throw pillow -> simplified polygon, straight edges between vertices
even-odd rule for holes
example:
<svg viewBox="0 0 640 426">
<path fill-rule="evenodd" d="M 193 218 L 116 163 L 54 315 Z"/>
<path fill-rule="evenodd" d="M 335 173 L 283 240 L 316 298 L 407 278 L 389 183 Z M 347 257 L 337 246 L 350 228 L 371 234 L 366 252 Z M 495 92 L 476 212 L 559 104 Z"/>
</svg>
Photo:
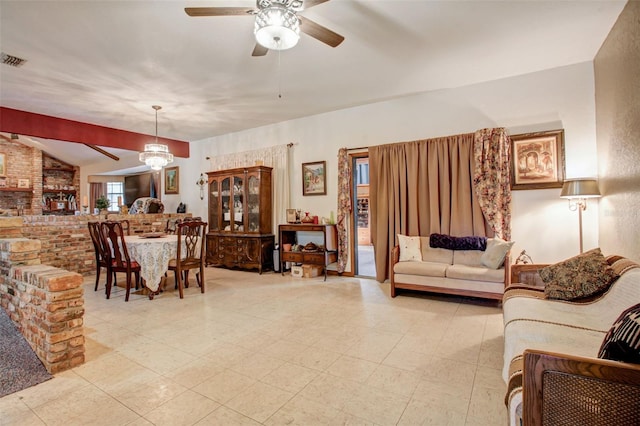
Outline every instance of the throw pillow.
<svg viewBox="0 0 640 426">
<path fill-rule="evenodd" d="M 618 276 L 606 261 L 599 248 L 587 252 L 541 269 L 539 274 L 545 285 L 545 296 L 550 299 L 573 300 L 592 296 L 606 291 Z"/>
<path fill-rule="evenodd" d="M 430 235 L 430 246 L 433 248 L 442 248 L 452 250 L 479 250 L 483 251 L 486 249 L 487 239 L 486 237 L 472 236 L 458 237 L 442 234 L 434 233 Z"/>
<path fill-rule="evenodd" d="M 514 244 L 514 242 L 507 242 L 498 237 L 495 237 L 487 240 L 487 247 L 481 258 L 481 264 L 488 268 L 497 269 L 503 265 L 506 255 Z"/>
<path fill-rule="evenodd" d="M 408 236 L 397 234 L 398 239 L 400 251 L 399 261 L 421 261 L 422 257 L 420 245 L 420 236 Z"/>
<path fill-rule="evenodd" d="M 613 360 L 624 362 L 640 364 L 640 304 L 637 304 L 624 311 L 616 320 L 606 335 L 599 351 L 598 358 Z"/>
</svg>

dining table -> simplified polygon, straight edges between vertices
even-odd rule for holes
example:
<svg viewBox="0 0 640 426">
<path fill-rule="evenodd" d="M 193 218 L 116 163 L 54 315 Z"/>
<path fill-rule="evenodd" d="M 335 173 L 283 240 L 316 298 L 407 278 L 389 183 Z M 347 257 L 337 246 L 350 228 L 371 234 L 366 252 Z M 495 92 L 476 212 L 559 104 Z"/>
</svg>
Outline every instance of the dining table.
<svg viewBox="0 0 640 426">
<path fill-rule="evenodd" d="M 159 293 L 163 277 L 168 270 L 170 260 L 176 258 L 178 236 L 173 234 L 153 233 L 146 234 L 128 235 L 124 237 L 128 252 L 132 260 L 136 261 L 141 266 L 140 276 L 144 281 L 144 285 L 150 290 L 149 298 L 153 300 L 153 296 Z"/>
</svg>

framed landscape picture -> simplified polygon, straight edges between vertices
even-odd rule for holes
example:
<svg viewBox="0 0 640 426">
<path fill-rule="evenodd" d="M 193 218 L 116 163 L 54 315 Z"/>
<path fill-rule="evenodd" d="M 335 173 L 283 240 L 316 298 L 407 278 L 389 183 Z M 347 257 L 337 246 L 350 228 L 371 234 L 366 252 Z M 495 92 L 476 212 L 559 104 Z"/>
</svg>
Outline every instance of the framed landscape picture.
<svg viewBox="0 0 640 426">
<path fill-rule="evenodd" d="M 25 189 L 29 188 L 30 186 L 30 180 L 28 179 L 18 179 L 18 188 Z"/>
<path fill-rule="evenodd" d="M 310 195 L 326 195 L 326 161 L 318 161 L 320 162 L 302 163 L 302 169 L 303 191 L 303 196 Z"/>
<path fill-rule="evenodd" d="M 511 190 L 555 188 L 562 188 L 565 172 L 564 143 L 564 131 L 561 129 L 549 131 L 516 135 L 511 135 Z"/>
<path fill-rule="evenodd" d="M 164 169 L 165 177 L 165 194 L 179 194 L 179 167 L 169 167 Z"/>
</svg>

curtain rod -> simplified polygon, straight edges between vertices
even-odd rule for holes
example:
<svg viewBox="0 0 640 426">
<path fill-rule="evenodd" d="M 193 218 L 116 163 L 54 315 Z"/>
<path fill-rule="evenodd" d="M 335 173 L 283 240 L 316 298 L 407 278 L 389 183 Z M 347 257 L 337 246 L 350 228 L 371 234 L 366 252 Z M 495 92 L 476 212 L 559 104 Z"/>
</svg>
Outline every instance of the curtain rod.
<svg viewBox="0 0 640 426">
<path fill-rule="evenodd" d="M 361 147 L 351 148 L 347 148 L 347 151 L 360 150 L 367 149 L 370 147 L 366 146 L 368 147 Z"/>
</svg>

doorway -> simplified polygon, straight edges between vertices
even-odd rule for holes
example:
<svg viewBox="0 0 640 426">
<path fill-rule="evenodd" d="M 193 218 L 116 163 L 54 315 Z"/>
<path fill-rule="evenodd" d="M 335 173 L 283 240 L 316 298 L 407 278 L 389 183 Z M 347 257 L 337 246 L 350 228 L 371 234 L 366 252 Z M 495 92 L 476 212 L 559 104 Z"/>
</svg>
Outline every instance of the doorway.
<svg viewBox="0 0 640 426">
<path fill-rule="evenodd" d="M 352 193 L 352 198 L 353 214 L 352 221 L 354 232 L 354 246 L 352 251 L 354 254 L 355 276 L 375 277 L 375 262 L 374 249 L 371 241 L 370 230 L 369 180 L 369 162 L 368 153 L 359 153 L 357 154 L 352 154 L 352 167 L 353 173 L 352 180 L 353 184 Z"/>
</svg>

